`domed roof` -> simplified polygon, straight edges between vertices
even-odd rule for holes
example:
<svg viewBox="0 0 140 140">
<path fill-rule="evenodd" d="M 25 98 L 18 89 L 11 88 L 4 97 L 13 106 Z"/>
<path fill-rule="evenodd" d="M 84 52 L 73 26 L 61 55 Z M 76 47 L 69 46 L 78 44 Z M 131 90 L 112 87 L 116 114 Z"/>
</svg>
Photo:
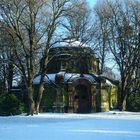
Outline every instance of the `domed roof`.
<svg viewBox="0 0 140 140">
<path fill-rule="evenodd" d="M 63 78 L 64 82 L 70 82 L 81 79 L 85 79 L 92 83 L 96 83 L 96 81 L 94 77 L 89 74 L 83 74 L 82 78 L 79 73 L 64 73 L 66 74 L 62 73 L 64 80 Z M 46 74 L 44 78 L 44 83 L 47 84 L 51 84 L 53 81 L 55 84 L 56 80 L 57 73 L 53 73 L 51 74 Z M 40 81 L 41 76 L 40 75 L 36 77 L 35 77 L 33 81 L 33 85 L 37 85 L 41 82 Z M 60 73 L 59 74 L 60 76 Z"/>
<path fill-rule="evenodd" d="M 87 44 L 82 42 L 75 39 L 68 39 L 61 41 L 56 44 L 55 47 L 89 47 Z"/>
</svg>

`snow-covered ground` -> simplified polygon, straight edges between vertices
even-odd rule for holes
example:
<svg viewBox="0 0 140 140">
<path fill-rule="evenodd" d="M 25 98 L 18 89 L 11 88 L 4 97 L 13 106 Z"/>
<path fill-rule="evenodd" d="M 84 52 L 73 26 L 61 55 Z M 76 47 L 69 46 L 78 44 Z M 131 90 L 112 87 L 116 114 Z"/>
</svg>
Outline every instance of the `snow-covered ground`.
<svg viewBox="0 0 140 140">
<path fill-rule="evenodd" d="M 104 113 L 82 114 L 76 114 L 46 113 L 33 116 L 27 116 L 19 115 L 21 116 L 4 117 L 0 117 L 0 140 L 140 140 L 140 113 L 124 112 L 118 112 L 114 111 L 112 112 Z"/>
</svg>

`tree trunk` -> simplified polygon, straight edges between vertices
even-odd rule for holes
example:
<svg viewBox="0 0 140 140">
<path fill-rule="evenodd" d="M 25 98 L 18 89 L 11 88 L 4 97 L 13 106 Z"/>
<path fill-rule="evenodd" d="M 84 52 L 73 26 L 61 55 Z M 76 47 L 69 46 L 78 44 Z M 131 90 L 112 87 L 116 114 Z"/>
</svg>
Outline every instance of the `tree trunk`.
<svg viewBox="0 0 140 140">
<path fill-rule="evenodd" d="M 39 113 L 40 105 L 43 93 L 44 89 L 43 85 L 44 87 L 44 84 L 43 83 L 46 72 L 46 64 L 48 63 L 48 59 L 47 55 L 46 55 L 41 59 L 40 64 L 40 76 L 41 74 L 40 82 L 38 86 L 37 91 L 35 102 L 35 111 L 37 115 Z M 48 50 L 47 49 L 45 54 L 47 54 L 48 54 Z"/>
<path fill-rule="evenodd" d="M 125 111 L 126 109 L 126 105 L 127 95 L 126 93 L 122 99 L 121 106 L 121 111 Z"/>
<path fill-rule="evenodd" d="M 33 90 L 32 86 L 29 86 L 28 88 L 28 92 L 29 104 L 29 108 L 28 115 L 33 115 L 35 110 L 35 107 L 33 97 Z"/>
<path fill-rule="evenodd" d="M 10 63 L 8 69 L 8 81 L 7 79 L 8 83 L 8 92 L 9 94 L 12 88 L 13 74 L 13 64 Z"/>
<path fill-rule="evenodd" d="M 37 96 L 35 103 L 35 111 L 37 115 L 39 113 L 40 105 L 43 93 L 44 90 L 43 85 L 43 84 L 42 81 L 38 87 Z"/>
</svg>

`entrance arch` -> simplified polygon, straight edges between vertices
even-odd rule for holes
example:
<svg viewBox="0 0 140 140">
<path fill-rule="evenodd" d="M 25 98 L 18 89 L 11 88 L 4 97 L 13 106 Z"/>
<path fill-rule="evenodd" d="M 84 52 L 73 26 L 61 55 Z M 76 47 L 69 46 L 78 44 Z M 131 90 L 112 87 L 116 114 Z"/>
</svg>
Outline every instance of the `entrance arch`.
<svg viewBox="0 0 140 140">
<path fill-rule="evenodd" d="M 80 113 L 90 113 L 91 111 L 92 106 L 91 99 L 92 98 L 90 90 L 88 86 L 82 84 L 78 84 L 80 85 L 75 86 L 75 102 L 77 102 L 77 111 L 75 112 Z"/>
</svg>

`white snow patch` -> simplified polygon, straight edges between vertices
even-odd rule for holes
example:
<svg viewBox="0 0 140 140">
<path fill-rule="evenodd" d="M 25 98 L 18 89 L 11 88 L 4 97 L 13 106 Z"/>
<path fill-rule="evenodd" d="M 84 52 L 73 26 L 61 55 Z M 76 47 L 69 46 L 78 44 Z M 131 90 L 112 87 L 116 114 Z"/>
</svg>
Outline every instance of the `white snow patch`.
<svg viewBox="0 0 140 140">
<path fill-rule="evenodd" d="M 99 140 L 140 140 L 140 113 L 129 112 L 109 111 L 111 112 L 100 113 L 82 114 L 51 113 L 40 113 L 39 115 L 29 116 L 25 116 L 25 114 L 19 115 L 18 116 L 0 117 L 0 140 L 55 140 L 94 140 L 92 139 Z"/>
<path fill-rule="evenodd" d="M 59 42 L 56 46 L 56 47 L 61 46 L 74 47 L 89 47 L 87 44 L 82 42 L 75 39 L 68 39 L 62 42 Z"/>
<path fill-rule="evenodd" d="M 60 119 L 58 118 L 63 119 L 86 119 L 84 118 L 89 119 L 99 118 L 108 119 L 118 119 L 133 120 L 140 120 L 140 113 L 138 112 L 129 112 L 123 111 L 125 112 L 117 111 L 109 111 L 109 112 L 93 113 L 88 114 L 84 114 L 68 113 L 41 113 L 37 115 L 31 116 L 27 116 L 29 117 L 44 118 L 55 118 Z"/>
<path fill-rule="evenodd" d="M 66 83 L 68 79 L 69 81 L 81 79 L 86 79 L 92 82 L 95 82 L 95 80 L 92 76 L 88 74 L 84 74 L 84 77 L 80 77 L 80 74 L 76 73 L 64 73 L 64 80 Z M 46 74 L 46 76 L 44 78 L 44 82 L 47 83 L 55 82 L 56 73 L 52 73 L 54 74 Z M 40 83 L 40 80 L 41 76 L 40 75 L 36 77 L 33 79 L 33 84 L 36 85 Z"/>
</svg>

